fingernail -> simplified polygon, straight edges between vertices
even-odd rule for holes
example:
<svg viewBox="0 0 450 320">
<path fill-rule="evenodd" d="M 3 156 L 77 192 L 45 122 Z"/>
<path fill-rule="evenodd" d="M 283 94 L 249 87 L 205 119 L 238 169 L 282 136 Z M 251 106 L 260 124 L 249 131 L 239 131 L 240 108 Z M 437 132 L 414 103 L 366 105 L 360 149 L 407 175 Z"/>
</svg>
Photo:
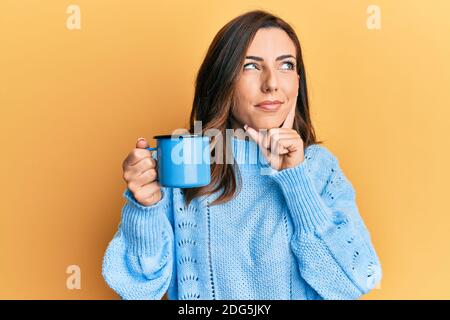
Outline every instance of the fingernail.
<svg viewBox="0 0 450 320">
<path fill-rule="evenodd" d="M 140 137 L 140 139 L 139 137 L 137 141 L 144 140 L 146 139 L 142 137 Z"/>
<path fill-rule="evenodd" d="M 248 126 L 246 123 L 244 126 L 245 131 L 246 129 L 247 131 Z"/>
</svg>

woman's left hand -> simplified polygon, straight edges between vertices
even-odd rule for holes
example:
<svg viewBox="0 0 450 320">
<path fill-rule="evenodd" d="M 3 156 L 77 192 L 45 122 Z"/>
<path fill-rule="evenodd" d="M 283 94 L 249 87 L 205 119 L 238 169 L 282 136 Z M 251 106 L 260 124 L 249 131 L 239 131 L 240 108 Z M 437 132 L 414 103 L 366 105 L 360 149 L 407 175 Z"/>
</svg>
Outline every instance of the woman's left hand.
<svg viewBox="0 0 450 320">
<path fill-rule="evenodd" d="M 246 125 L 244 127 L 252 139 L 257 142 L 267 160 L 273 169 L 282 170 L 294 167 L 300 164 L 304 161 L 304 145 L 300 135 L 296 130 L 292 129 L 294 121 L 296 108 L 296 104 L 294 104 L 282 125 L 280 128 L 274 128 L 260 132 Z"/>
</svg>

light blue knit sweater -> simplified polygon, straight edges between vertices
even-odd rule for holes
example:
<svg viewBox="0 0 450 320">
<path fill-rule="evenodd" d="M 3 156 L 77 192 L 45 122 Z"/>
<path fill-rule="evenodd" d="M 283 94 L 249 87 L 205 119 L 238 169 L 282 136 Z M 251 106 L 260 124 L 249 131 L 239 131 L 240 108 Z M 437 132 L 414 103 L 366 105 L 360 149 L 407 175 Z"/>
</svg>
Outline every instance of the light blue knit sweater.
<svg viewBox="0 0 450 320">
<path fill-rule="evenodd" d="M 242 180 L 242 189 L 232 200 L 224 204 L 211 206 L 211 202 L 220 194 L 195 198 L 188 208 L 184 208 L 183 191 L 175 188 L 162 188 L 163 198 L 152 206 L 141 206 L 128 189 L 123 193 L 127 201 L 122 210 L 122 220 L 114 237 L 107 247 L 104 258 L 102 274 L 108 285 L 124 299 L 161 299 L 167 291 L 169 300 L 182 299 L 284 299 L 355 299 L 368 292 L 380 281 L 382 273 L 378 257 L 372 245 L 369 233 L 359 214 L 355 199 L 354 188 L 341 169 L 337 159 L 328 149 L 319 145 L 311 145 L 305 149 L 305 160 L 298 166 L 280 171 L 271 169 L 255 142 L 232 138 L 232 147 Z"/>
</svg>

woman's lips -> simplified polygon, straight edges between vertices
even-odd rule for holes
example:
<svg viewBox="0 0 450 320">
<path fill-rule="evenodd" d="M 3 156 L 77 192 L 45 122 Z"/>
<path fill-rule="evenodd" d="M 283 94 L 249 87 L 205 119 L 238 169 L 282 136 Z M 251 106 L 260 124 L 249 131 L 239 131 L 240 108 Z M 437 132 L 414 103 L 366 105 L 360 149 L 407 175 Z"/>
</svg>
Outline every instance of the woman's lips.
<svg viewBox="0 0 450 320">
<path fill-rule="evenodd" d="M 266 111 L 277 111 L 280 107 L 282 103 L 273 103 L 275 104 L 271 104 L 255 105 L 256 108 Z"/>
</svg>

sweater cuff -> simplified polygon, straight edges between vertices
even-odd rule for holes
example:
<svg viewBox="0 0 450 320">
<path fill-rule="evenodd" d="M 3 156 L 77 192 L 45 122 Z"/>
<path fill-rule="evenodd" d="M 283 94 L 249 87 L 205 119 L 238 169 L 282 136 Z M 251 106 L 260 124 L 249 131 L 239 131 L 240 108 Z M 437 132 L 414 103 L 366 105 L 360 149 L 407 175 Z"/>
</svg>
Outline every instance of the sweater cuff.
<svg viewBox="0 0 450 320">
<path fill-rule="evenodd" d="M 127 187 L 125 191 L 124 190 L 123 196 L 132 206 L 139 210 L 143 212 L 153 212 L 160 207 L 165 208 L 169 205 L 169 201 L 166 188 L 162 187 L 161 188 L 161 195 L 162 193 L 161 199 L 157 202 L 151 205 L 147 206 L 140 204 L 135 198 L 133 194 Z"/>
<path fill-rule="evenodd" d="M 330 210 L 325 204 L 321 198 L 315 187 L 312 178 L 307 174 L 308 168 L 305 159 L 302 163 L 292 168 L 285 169 L 274 173 L 271 176 L 279 185 L 283 193 L 291 213 L 295 228 L 301 233 L 311 233 L 318 229 L 326 228 L 332 221 Z"/>
<path fill-rule="evenodd" d="M 125 238 L 127 247 L 133 255 L 142 256 L 152 256 L 158 253 L 161 249 L 163 245 L 163 232 L 167 223 L 166 210 L 169 210 L 169 204 L 168 193 L 162 189 L 162 199 L 158 202 L 149 206 L 144 206 L 137 202 L 131 191 L 127 188 L 123 194 L 124 198 L 128 200 L 122 211 L 122 215 L 121 228 Z"/>
</svg>

